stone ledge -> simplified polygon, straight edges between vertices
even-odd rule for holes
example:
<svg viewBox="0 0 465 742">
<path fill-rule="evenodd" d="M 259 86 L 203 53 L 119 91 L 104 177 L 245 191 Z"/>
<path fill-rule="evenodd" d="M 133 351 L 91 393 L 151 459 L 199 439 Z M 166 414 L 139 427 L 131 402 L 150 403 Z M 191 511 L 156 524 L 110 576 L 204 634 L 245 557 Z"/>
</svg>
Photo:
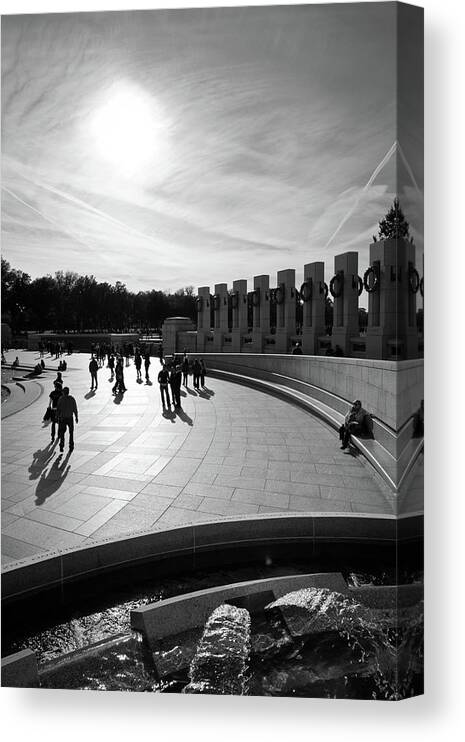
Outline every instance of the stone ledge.
<svg viewBox="0 0 465 742">
<path fill-rule="evenodd" d="M 246 516 L 216 520 L 205 518 L 205 522 L 137 533 L 117 539 L 110 539 L 87 546 L 44 554 L 7 565 L 2 574 L 2 598 L 7 602 L 35 594 L 47 589 L 106 573 L 134 563 L 210 552 L 214 553 L 219 549 L 295 543 L 307 543 L 311 546 L 323 542 L 390 542 L 395 546 L 399 539 L 399 520 L 393 515 L 354 514 L 344 513 L 321 513 L 309 514 L 289 513 Z M 423 532 L 423 515 L 417 514 L 404 519 L 401 538 L 405 540 L 420 537 Z"/>
<path fill-rule="evenodd" d="M 1 681 L 2 687 L 29 688 L 39 687 L 40 683 L 39 679 L 37 659 L 35 653 L 29 649 L 25 649 L 1 659 Z"/>
<path fill-rule="evenodd" d="M 156 602 L 131 611 L 131 627 L 142 633 L 152 647 L 158 641 L 172 635 L 203 626 L 213 610 L 223 603 L 233 602 L 236 606 L 238 600 L 255 597 L 263 593 L 268 594 L 272 592 L 275 599 L 289 592 L 305 587 L 328 587 L 339 592 L 347 590 L 347 584 L 340 573 L 323 573 L 319 574 L 294 575 L 267 579 L 254 580 L 201 590 Z"/>
</svg>

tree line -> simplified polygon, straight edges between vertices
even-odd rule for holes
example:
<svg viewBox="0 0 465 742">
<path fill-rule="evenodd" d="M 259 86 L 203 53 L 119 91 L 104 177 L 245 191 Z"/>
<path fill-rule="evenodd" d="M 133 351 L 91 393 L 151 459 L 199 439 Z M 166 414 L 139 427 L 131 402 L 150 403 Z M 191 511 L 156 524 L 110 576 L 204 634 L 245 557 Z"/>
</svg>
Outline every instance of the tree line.
<svg viewBox="0 0 465 742">
<path fill-rule="evenodd" d="M 71 271 L 58 271 L 53 276 L 49 274 L 32 280 L 28 274 L 12 267 L 3 257 L 1 263 L 2 321 L 10 326 L 14 335 L 27 331 L 79 332 L 84 330 L 124 332 L 134 329 L 144 332 L 159 329 L 166 318 L 172 316 L 185 316 L 197 321 L 195 290 L 193 286 L 181 288 L 173 293 L 157 290 L 132 292 L 119 280 L 113 285 L 106 282 L 98 282 L 92 274 L 83 276 Z"/>
</svg>

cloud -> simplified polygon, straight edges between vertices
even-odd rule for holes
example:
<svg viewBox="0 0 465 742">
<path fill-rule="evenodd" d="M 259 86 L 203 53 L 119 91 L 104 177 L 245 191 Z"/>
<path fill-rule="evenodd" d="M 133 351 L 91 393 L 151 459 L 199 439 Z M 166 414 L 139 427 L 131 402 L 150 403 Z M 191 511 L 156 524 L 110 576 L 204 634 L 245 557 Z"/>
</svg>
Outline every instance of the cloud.
<svg viewBox="0 0 465 742">
<path fill-rule="evenodd" d="M 374 226 L 386 210 L 395 190 L 395 171 L 389 165 L 376 168 L 394 141 L 396 124 L 395 25 L 387 3 L 368 13 L 360 6 L 319 6 L 233 9 L 15 16 L 3 18 L 2 49 L 3 75 L 3 250 L 12 264 L 37 275 L 47 266 L 93 273 L 101 280 L 125 280 L 132 289 L 150 286 L 165 288 L 222 282 L 294 266 L 299 274 L 309 256 L 330 261 L 334 253 L 356 244 L 364 256 Z M 116 161 L 101 156 L 88 123 L 113 90 L 132 89 L 152 102 L 154 109 L 153 136 L 161 139 L 150 155 L 128 178 Z M 414 184 L 423 180 L 413 169 L 404 194 L 416 225 L 422 224 L 421 202 Z"/>
</svg>

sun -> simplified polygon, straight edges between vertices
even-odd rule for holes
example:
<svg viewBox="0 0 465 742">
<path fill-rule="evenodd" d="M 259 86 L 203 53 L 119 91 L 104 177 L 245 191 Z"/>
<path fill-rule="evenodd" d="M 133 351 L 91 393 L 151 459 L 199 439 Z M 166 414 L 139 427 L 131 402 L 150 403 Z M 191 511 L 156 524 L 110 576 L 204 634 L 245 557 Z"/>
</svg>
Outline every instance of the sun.
<svg viewBox="0 0 465 742">
<path fill-rule="evenodd" d="M 89 121 L 89 131 L 94 147 L 95 153 L 122 174 L 130 177 L 141 171 L 145 167 L 149 168 L 156 160 L 160 161 L 164 159 L 169 145 L 169 122 L 159 102 L 142 89 L 130 84 L 118 84 L 109 89 L 92 112 Z"/>
</svg>

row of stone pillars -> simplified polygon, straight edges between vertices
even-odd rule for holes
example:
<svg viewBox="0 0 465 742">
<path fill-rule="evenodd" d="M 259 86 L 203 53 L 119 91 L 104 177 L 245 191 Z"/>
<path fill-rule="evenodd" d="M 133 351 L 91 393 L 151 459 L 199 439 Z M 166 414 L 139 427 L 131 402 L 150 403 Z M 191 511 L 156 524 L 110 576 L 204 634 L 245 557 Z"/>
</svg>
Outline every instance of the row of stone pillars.
<svg viewBox="0 0 465 742">
<path fill-rule="evenodd" d="M 211 352 L 290 353 L 299 344 L 305 355 L 324 354 L 328 347 L 337 348 L 346 356 L 398 360 L 419 357 L 419 341 L 416 323 L 416 295 L 423 292 L 423 283 L 415 268 L 415 246 L 406 239 L 383 239 L 370 245 L 369 266 L 363 277 L 359 275 L 358 252 L 346 252 L 334 257 L 334 275 L 328 287 L 324 280 L 324 263 L 320 261 L 304 265 L 304 281 L 300 287 L 295 287 L 295 269 L 278 270 L 276 287 L 270 287 L 269 275 L 254 276 L 253 291 L 248 291 L 247 280 L 235 280 L 230 292 L 226 283 L 215 284 L 213 297 L 207 285 L 198 289 L 198 320 L 195 346 L 198 352 Z M 359 322 L 359 296 L 363 290 L 369 291 L 367 335 L 360 337 Z M 329 287 L 334 302 L 332 334 L 330 338 L 326 335 L 325 308 Z M 298 300 L 302 306 L 302 324 L 298 331 L 296 324 L 296 305 Z M 275 319 L 274 326 L 270 325 L 271 313 Z"/>
</svg>

